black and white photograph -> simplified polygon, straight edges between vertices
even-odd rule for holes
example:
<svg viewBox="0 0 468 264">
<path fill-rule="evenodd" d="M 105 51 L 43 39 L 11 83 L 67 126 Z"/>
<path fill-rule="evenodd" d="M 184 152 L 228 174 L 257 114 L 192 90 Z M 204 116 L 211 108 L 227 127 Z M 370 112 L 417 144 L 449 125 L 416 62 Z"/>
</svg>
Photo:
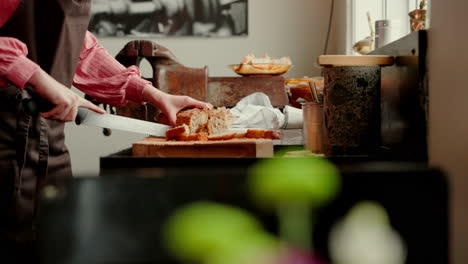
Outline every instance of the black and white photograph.
<svg viewBox="0 0 468 264">
<path fill-rule="evenodd" d="M 248 0 L 92 0 L 91 18 L 89 26 L 89 30 L 98 37 L 123 37 L 127 36 L 148 37 L 180 36 L 213 37 L 248 36 Z"/>
</svg>

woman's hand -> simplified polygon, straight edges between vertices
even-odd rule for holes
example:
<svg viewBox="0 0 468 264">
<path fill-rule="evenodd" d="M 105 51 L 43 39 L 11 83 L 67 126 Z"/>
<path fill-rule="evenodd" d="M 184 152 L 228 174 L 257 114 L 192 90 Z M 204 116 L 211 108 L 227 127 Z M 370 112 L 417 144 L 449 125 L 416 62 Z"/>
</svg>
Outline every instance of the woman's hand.
<svg viewBox="0 0 468 264">
<path fill-rule="evenodd" d="M 105 111 L 87 100 L 81 97 L 54 79 L 40 68 L 39 70 L 35 72 L 28 82 L 34 86 L 35 92 L 55 106 L 54 108 L 47 112 L 41 114 L 42 117 L 66 122 L 75 120 L 78 111 L 78 107 L 82 106 L 98 113 L 105 113 Z"/>
<path fill-rule="evenodd" d="M 143 91 L 143 100 L 153 104 L 160 109 L 163 113 L 168 119 L 170 125 L 175 127 L 176 123 L 176 116 L 179 111 L 185 108 L 214 108 L 211 104 L 194 99 L 188 96 L 183 96 L 173 95 L 165 93 L 154 87 L 148 84 Z"/>
</svg>

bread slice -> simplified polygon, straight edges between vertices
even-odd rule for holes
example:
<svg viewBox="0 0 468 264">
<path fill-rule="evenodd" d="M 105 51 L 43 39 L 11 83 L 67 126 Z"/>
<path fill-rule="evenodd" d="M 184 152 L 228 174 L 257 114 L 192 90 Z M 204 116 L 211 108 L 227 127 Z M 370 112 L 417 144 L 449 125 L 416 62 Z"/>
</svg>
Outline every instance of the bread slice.
<svg viewBox="0 0 468 264">
<path fill-rule="evenodd" d="M 274 140 L 281 139 L 281 132 L 279 131 L 271 130 L 251 129 L 246 130 L 248 131 L 228 131 L 226 132 L 208 136 L 208 140 L 221 140 L 238 139 L 242 138 L 259 139 L 269 139 Z"/>
<path fill-rule="evenodd" d="M 229 131 L 226 132 L 212 135 L 210 135 L 208 136 L 208 140 L 227 140 L 235 138 L 238 139 L 238 138 L 242 138 L 245 136 L 245 132 Z"/>
<path fill-rule="evenodd" d="M 166 132 L 166 140 L 176 139 L 181 136 L 186 136 L 190 134 L 190 130 L 188 126 L 185 124 L 181 124 L 183 125 L 170 129 L 169 128 Z"/>
<path fill-rule="evenodd" d="M 182 135 L 178 137 L 178 140 L 183 141 L 208 141 L 208 134 L 205 132 L 200 132 L 198 133 L 186 135 Z"/>
<path fill-rule="evenodd" d="M 280 131 L 272 130 L 268 130 L 252 129 L 248 129 L 245 136 L 246 138 L 265 139 L 273 139 L 271 140 L 281 139 L 281 133 Z"/>
<path fill-rule="evenodd" d="M 208 137 L 208 140 L 228 140 L 234 138 L 236 134 L 235 132 L 227 132 L 218 134 L 213 135 L 209 135 Z"/>
<path fill-rule="evenodd" d="M 190 129 L 188 128 L 190 127 L 185 124 L 181 124 L 183 125 L 167 130 L 166 133 L 166 140 L 170 140 L 187 141 L 207 141 L 208 139 L 208 134 L 205 132 L 194 133 L 190 133 Z"/>
</svg>

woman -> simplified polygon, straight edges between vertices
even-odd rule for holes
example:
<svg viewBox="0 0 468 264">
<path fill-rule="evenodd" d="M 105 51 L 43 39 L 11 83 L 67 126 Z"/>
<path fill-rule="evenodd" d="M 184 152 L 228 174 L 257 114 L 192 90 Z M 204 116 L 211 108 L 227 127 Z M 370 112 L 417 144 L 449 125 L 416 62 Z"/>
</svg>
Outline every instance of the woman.
<svg viewBox="0 0 468 264">
<path fill-rule="evenodd" d="M 174 125 L 177 112 L 185 107 L 210 107 L 210 105 L 185 96 L 176 96 L 163 93 L 141 78 L 139 70 L 136 66 L 126 68 L 121 65 L 100 46 L 92 34 L 87 31 L 89 16 L 90 0 L 27 0 L 1 0 L 0 5 L 0 253 L 2 257 L 2 263 L 37 263 L 37 257 L 34 252 L 35 230 L 35 217 L 37 213 L 37 197 L 43 186 L 49 183 L 50 179 L 71 176 L 70 161 L 68 152 L 64 144 L 64 122 L 74 120 L 79 106 L 88 108 L 99 113 L 104 111 L 76 94 L 69 89 L 72 84 L 79 89 L 102 102 L 118 106 L 126 104 L 128 100 L 142 103 L 147 102 L 154 104 L 168 117 L 170 123 Z M 23 110 L 23 101 L 37 94 L 56 106 L 48 112 L 30 115 Z"/>
</svg>

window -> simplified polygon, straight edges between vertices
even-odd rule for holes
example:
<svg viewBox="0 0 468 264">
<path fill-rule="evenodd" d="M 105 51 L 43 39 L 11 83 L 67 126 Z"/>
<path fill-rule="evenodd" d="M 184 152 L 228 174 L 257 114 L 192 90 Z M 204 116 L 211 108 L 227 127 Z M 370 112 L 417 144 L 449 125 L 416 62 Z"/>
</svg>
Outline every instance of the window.
<svg viewBox="0 0 468 264">
<path fill-rule="evenodd" d="M 353 44 L 360 40 L 361 40 L 370 35 L 370 31 L 367 16 L 367 12 L 370 13 L 372 25 L 375 32 L 375 21 L 380 20 L 392 20 L 392 26 L 395 26 L 397 31 L 396 35 L 402 37 L 410 33 L 409 17 L 408 13 L 418 7 L 420 0 L 347 0 L 347 8 L 348 12 L 347 17 L 347 43 L 346 54 L 356 54 L 352 49 Z"/>
</svg>

